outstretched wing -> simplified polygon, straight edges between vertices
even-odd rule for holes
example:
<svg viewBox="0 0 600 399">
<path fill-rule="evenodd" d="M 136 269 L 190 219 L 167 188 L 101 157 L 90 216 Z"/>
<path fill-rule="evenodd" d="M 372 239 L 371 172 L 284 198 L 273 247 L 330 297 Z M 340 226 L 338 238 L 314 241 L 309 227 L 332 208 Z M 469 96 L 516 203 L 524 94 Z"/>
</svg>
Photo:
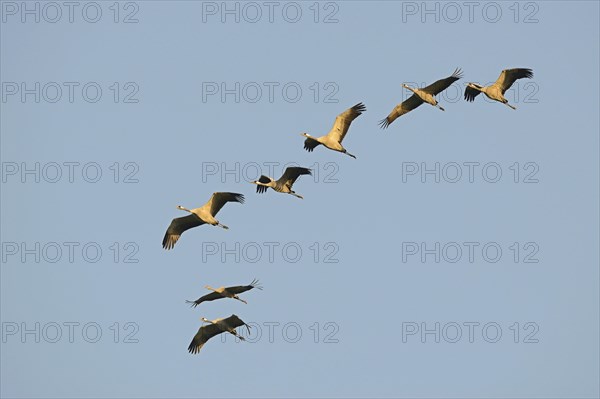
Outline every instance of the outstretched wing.
<svg viewBox="0 0 600 399">
<path fill-rule="evenodd" d="M 224 192 L 214 192 L 210 200 L 204 206 L 208 208 L 211 215 L 216 216 L 222 207 L 228 202 L 237 202 L 243 204 L 245 199 L 243 195 L 238 193 Z"/>
<path fill-rule="evenodd" d="M 246 326 L 248 330 L 250 333 L 250 329 L 248 325 L 240 319 L 237 315 L 234 314 L 229 317 L 222 320 L 223 323 L 227 326 L 233 329 L 234 329 L 241 326 Z"/>
<path fill-rule="evenodd" d="M 450 85 L 461 78 L 462 78 L 462 71 L 458 67 L 452 75 L 446 78 L 437 81 L 422 89 L 424 91 L 432 95 L 436 95 L 447 89 Z"/>
<path fill-rule="evenodd" d="M 304 149 L 308 151 L 308 152 L 312 152 L 320 143 L 312 138 L 306 138 L 306 140 L 304 142 Z"/>
<path fill-rule="evenodd" d="M 268 177 L 264 175 L 261 175 L 258 181 L 262 183 L 269 183 L 272 181 L 271 178 Z M 263 193 L 267 191 L 268 187 L 260 185 L 257 185 L 256 193 Z"/>
<path fill-rule="evenodd" d="M 196 307 L 197 306 L 201 303 L 207 301 L 211 301 L 223 298 L 223 296 L 219 293 L 215 292 L 211 292 L 211 293 L 205 295 L 201 297 L 194 301 L 186 301 L 186 303 L 190 303 L 192 307 Z"/>
<path fill-rule="evenodd" d="M 223 332 L 219 326 L 215 324 L 209 324 L 201 327 L 193 338 L 188 348 L 188 352 L 192 354 L 197 354 L 208 340 L 214 336 L 219 334 Z"/>
<path fill-rule="evenodd" d="M 340 143 L 342 142 L 344 138 L 347 133 L 351 123 L 355 119 L 367 110 L 363 103 L 359 103 L 343 112 L 337 116 L 332 128 L 328 134 L 329 137 Z"/>
<path fill-rule="evenodd" d="M 178 240 L 183 232 L 191 228 L 204 224 L 205 222 L 193 214 L 190 215 L 173 219 L 166 232 L 163 239 L 162 244 L 163 248 L 169 250 L 173 248 L 175 244 Z"/>
<path fill-rule="evenodd" d="M 262 290 L 263 288 L 260 284 L 259 286 L 259 281 L 255 279 L 248 285 L 244 286 L 237 286 L 227 287 L 226 290 L 231 293 L 234 294 L 239 294 L 255 288 Z"/>
<path fill-rule="evenodd" d="M 532 70 L 527 68 L 516 68 L 512 69 L 506 69 L 502 71 L 498 79 L 494 84 L 498 86 L 501 90 L 502 94 L 512 86 L 514 82 L 518 79 L 525 78 L 532 78 L 533 74 Z"/>
<path fill-rule="evenodd" d="M 465 100 L 469 102 L 473 102 L 476 97 L 482 92 L 480 91 L 475 89 L 468 86 L 467 86 L 465 90 L 464 97 Z"/>
<path fill-rule="evenodd" d="M 403 115 L 420 106 L 423 102 L 416 94 L 412 94 L 408 99 L 397 105 L 387 117 L 379 122 L 380 127 L 384 129 L 388 127 L 394 120 Z"/>
<path fill-rule="evenodd" d="M 291 188 L 294 183 L 300 175 L 310 175 L 312 174 L 310 169 L 302 167 L 288 167 L 278 181 L 279 182 L 287 185 Z"/>
</svg>

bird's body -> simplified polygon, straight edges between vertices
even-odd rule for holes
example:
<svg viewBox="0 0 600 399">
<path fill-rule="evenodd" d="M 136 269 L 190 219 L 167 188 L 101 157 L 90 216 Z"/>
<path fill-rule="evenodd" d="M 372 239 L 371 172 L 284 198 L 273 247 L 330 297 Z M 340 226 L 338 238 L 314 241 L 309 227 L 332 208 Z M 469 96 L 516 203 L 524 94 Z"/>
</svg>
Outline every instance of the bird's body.
<svg viewBox="0 0 600 399">
<path fill-rule="evenodd" d="M 312 152 L 317 146 L 322 145 L 331 150 L 343 153 L 354 158 L 357 158 L 355 156 L 347 152 L 347 150 L 343 147 L 342 142 L 353 120 L 367 110 L 363 103 L 358 103 L 337 116 L 333 126 L 327 135 L 318 137 L 314 137 L 306 133 L 302 133 L 302 136 L 307 137 L 304 143 L 304 147 L 308 152 Z"/>
<path fill-rule="evenodd" d="M 301 195 L 297 194 L 292 190 L 292 186 L 299 176 L 304 175 L 311 175 L 311 169 L 300 167 L 287 167 L 283 175 L 278 180 L 274 180 L 273 178 L 263 175 L 256 181 L 250 182 L 257 185 L 257 193 L 265 193 L 269 187 L 278 192 L 293 195 L 301 199 L 303 198 Z"/>
<path fill-rule="evenodd" d="M 437 101 L 434 95 L 422 89 L 414 88 L 412 88 L 405 84 L 401 86 L 411 91 L 423 102 L 427 103 L 433 106 L 439 106 Z M 441 110 L 445 110 L 444 109 L 440 107 Z"/>
<path fill-rule="evenodd" d="M 176 208 L 189 212 L 190 215 L 173 219 L 166 232 L 162 244 L 163 248 L 168 250 L 173 248 L 183 232 L 191 228 L 199 226 L 203 224 L 209 224 L 227 229 L 228 227 L 220 223 L 215 217 L 221 208 L 228 202 L 235 202 L 244 203 L 244 197 L 242 194 L 226 192 L 217 192 L 212 195 L 210 200 L 206 204 L 199 208 L 192 209 L 188 209 L 180 205 Z"/>
<path fill-rule="evenodd" d="M 453 83 L 461 78 L 462 78 L 462 71 L 457 68 L 451 76 L 439 80 L 424 88 L 412 88 L 405 84 L 401 86 L 413 92 L 413 94 L 408 99 L 397 105 L 385 119 L 381 120 L 379 124 L 383 128 L 387 128 L 394 120 L 420 106 L 422 103 L 427 103 L 438 108 L 444 112 L 444 108 L 440 106 L 435 96 L 448 88 Z"/>
<path fill-rule="evenodd" d="M 213 320 L 211 321 L 202 317 L 202 321 L 209 324 L 201 327 L 193 338 L 188 348 L 188 353 L 197 354 L 208 340 L 216 335 L 227 332 L 237 337 L 241 340 L 245 339 L 238 334 L 235 328 L 245 325 L 249 332 L 249 326 L 236 315 L 231 315 L 230 317 Z"/>
<path fill-rule="evenodd" d="M 509 104 L 507 99 L 504 97 L 504 93 L 510 88 L 517 79 L 534 77 L 531 69 L 523 68 L 515 68 L 513 69 L 506 69 L 502 71 L 496 82 L 488 86 L 482 86 L 478 84 L 469 82 L 465 90 L 464 97 L 466 101 L 470 102 L 474 101 L 475 97 L 482 93 L 492 100 L 502 103 L 513 109 L 517 109 L 513 105 Z"/>
<path fill-rule="evenodd" d="M 217 299 L 226 298 L 230 298 L 238 300 L 244 303 L 248 303 L 242 299 L 238 297 L 238 294 L 245 292 L 254 288 L 261 289 L 262 291 L 262 286 L 260 286 L 258 280 L 254 279 L 249 285 L 243 286 L 237 286 L 213 288 L 208 285 L 204 287 L 214 292 L 203 296 L 194 301 L 185 301 L 191 304 L 192 307 L 196 307 L 201 303 L 207 301 L 212 301 Z"/>
</svg>

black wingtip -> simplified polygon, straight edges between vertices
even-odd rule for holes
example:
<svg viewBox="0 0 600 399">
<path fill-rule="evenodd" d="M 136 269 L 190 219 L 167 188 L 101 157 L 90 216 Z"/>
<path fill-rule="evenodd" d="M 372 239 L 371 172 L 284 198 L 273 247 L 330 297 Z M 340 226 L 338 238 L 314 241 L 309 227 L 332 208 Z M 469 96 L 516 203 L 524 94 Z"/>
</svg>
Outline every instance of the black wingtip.
<svg viewBox="0 0 600 399">
<path fill-rule="evenodd" d="M 528 78 L 533 78 L 533 73 L 532 69 L 528 68 L 526 68 L 525 71 L 525 77 Z"/>
<path fill-rule="evenodd" d="M 463 72 L 460 67 L 457 67 L 451 76 L 452 77 L 458 79 L 456 80 L 463 78 Z"/>
<path fill-rule="evenodd" d="M 195 354 L 199 353 L 199 350 L 195 345 L 191 344 L 190 345 L 188 348 L 188 352 L 191 354 Z"/>
<path fill-rule="evenodd" d="M 190 304 L 191 307 L 194 308 L 199 305 L 198 304 L 196 301 L 190 301 L 186 300 L 185 302 L 189 304 Z"/>
<path fill-rule="evenodd" d="M 359 115 L 366 111 L 366 106 L 361 102 L 358 103 L 351 108 L 356 111 Z"/>
<path fill-rule="evenodd" d="M 255 278 L 250 284 L 251 287 L 261 290 L 263 289 L 262 284 L 261 286 L 259 280 Z"/>
<path fill-rule="evenodd" d="M 304 142 L 304 149 L 309 152 L 312 152 L 320 143 L 313 138 L 308 136 Z"/>
<path fill-rule="evenodd" d="M 236 193 L 232 193 L 234 194 L 235 201 L 242 204 L 245 202 L 245 198 L 243 194 Z"/>
<path fill-rule="evenodd" d="M 389 123 L 388 118 L 387 118 L 380 120 L 378 123 L 381 129 L 387 129 L 390 124 L 390 121 Z"/>
<path fill-rule="evenodd" d="M 294 167 L 296 172 L 298 173 L 298 176 L 305 175 L 312 175 L 312 170 L 309 168 L 298 166 L 299 167 Z"/>
<path fill-rule="evenodd" d="M 167 250 L 171 250 L 174 246 L 175 244 L 168 236 L 168 234 L 166 234 L 163 239 L 162 244 L 163 249 Z"/>
</svg>

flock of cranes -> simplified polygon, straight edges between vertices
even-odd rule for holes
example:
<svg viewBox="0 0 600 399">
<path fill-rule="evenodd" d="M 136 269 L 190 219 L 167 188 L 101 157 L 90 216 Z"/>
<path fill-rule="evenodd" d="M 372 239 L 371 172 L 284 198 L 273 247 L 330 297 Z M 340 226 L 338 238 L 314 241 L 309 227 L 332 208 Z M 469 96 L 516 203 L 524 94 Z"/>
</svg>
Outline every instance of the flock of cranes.
<svg viewBox="0 0 600 399">
<path fill-rule="evenodd" d="M 243 341 L 244 337 L 240 336 L 235 329 L 245 325 L 250 332 L 250 327 L 237 316 L 234 314 L 227 318 L 218 319 L 211 321 L 205 318 L 200 318 L 203 322 L 209 324 L 201 326 L 188 347 L 188 351 L 192 354 L 198 353 L 204 344 L 211 338 L 222 333 L 227 332 L 237 337 Z M 215 289 L 209 286 L 204 287 L 214 292 L 203 296 L 194 301 L 185 301 L 191 303 L 193 308 L 201 303 L 207 301 L 211 301 L 224 298 L 232 298 L 247 304 L 246 301 L 238 297 L 239 294 L 255 288 L 262 290 L 262 286 L 260 286 L 258 280 L 254 279 L 249 285 L 243 286 L 222 287 Z"/>
<path fill-rule="evenodd" d="M 225 229 L 229 228 L 214 218 L 227 202 L 244 203 L 244 195 L 230 192 L 215 192 L 207 203 L 200 208 L 188 209 L 180 205 L 176 207 L 191 214 L 173 219 L 168 227 L 163 239 L 162 245 L 165 250 L 173 249 L 181 235 L 187 230 L 205 224 L 209 224 Z M 399 117 L 417 108 L 425 102 L 444 111 L 435 97 L 464 76 L 458 67 L 450 76 L 439 80 L 423 88 L 412 88 L 405 84 L 401 86 L 413 92 L 410 97 L 395 107 L 386 118 L 379 122 L 380 127 L 385 129 Z M 342 144 L 352 122 L 366 110 L 365 105 L 361 102 L 343 112 L 336 117 L 333 127 L 326 135 L 318 137 L 305 133 L 300 134 L 305 137 L 304 149 L 311 152 L 320 145 L 356 159 L 355 155 L 349 153 Z M 488 98 L 506 105 L 513 109 L 517 109 L 503 96 L 517 79 L 534 77 L 532 70 L 527 68 L 504 69 L 497 80 L 489 86 L 483 86 L 470 82 L 466 84 L 464 99 L 472 103 L 480 93 L 484 93 Z M 197 354 L 209 339 L 219 334 L 226 332 L 244 340 L 235 329 L 245 325 L 250 332 L 250 327 L 234 314 L 229 317 L 210 321 L 204 317 L 200 320 L 207 324 L 201 326 L 188 347 L 188 351 L 193 354 Z M 303 167 L 288 167 L 279 179 L 261 175 L 259 179 L 250 183 L 257 185 L 256 193 L 265 193 L 269 187 L 279 193 L 289 194 L 301 199 L 304 198 L 291 189 L 293 185 L 301 175 L 311 175 L 311 170 Z M 225 298 L 230 298 L 247 303 L 237 295 L 254 288 L 263 289 L 255 279 L 251 284 L 244 286 L 221 287 L 216 289 L 206 286 L 212 292 L 193 301 L 185 301 L 195 307 L 204 302 Z"/>
</svg>

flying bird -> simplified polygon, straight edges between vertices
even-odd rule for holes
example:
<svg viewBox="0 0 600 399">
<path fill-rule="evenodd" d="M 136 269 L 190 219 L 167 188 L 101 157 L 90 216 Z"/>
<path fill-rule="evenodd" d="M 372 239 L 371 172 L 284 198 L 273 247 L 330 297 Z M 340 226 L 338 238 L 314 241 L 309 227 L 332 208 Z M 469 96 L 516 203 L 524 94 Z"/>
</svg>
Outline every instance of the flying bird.
<svg viewBox="0 0 600 399">
<path fill-rule="evenodd" d="M 318 145 L 323 145 L 329 149 L 343 153 L 356 159 L 357 157 L 347 152 L 347 150 L 341 144 L 348 131 L 349 127 L 353 120 L 367 110 L 363 103 L 359 103 L 339 114 L 336 118 L 333 126 L 327 135 L 319 137 L 314 137 L 306 133 L 301 133 L 301 135 L 307 138 L 304 143 L 304 147 L 308 152 L 312 152 Z"/>
<path fill-rule="evenodd" d="M 379 122 L 380 127 L 384 129 L 388 127 L 394 120 L 418 107 L 425 102 L 439 108 L 440 110 L 444 111 L 444 108 L 440 106 L 435 98 L 435 96 L 447 89 L 450 85 L 461 78 L 462 78 L 462 72 L 458 67 L 451 76 L 437 81 L 422 89 L 412 88 L 405 84 L 401 86 L 415 93 L 406 100 L 396 106 L 387 117 Z"/>
<path fill-rule="evenodd" d="M 186 301 L 186 303 L 190 303 L 192 307 L 196 307 L 201 303 L 207 301 L 211 301 L 223 298 L 232 298 L 240 301 L 246 304 L 248 303 L 246 301 L 238 297 L 238 294 L 248 291 L 254 288 L 262 290 L 264 288 L 260 286 L 258 280 L 254 279 L 249 285 L 243 286 L 238 286 L 213 288 L 207 285 L 205 287 L 206 289 L 214 291 L 211 293 L 203 296 L 194 301 Z"/>
<path fill-rule="evenodd" d="M 236 332 L 235 328 L 240 327 L 245 325 L 250 333 L 250 327 L 237 316 L 232 314 L 230 317 L 226 318 L 218 319 L 211 321 L 205 318 L 201 318 L 202 321 L 210 324 L 201 326 L 188 347 L 188 352 L 192 354 L 197 354 L 208 340 L 213 337 L 224 332 L 227 332 L 237 337 L 244 342 L 245 339 Z"/>
<path fill-rule="evenodd" d="M 532 78 L 533 74 L 532 70 L 527 68 L 515 68 L 513 69 L 506 69 L 502 71 L 496 82 L 488 86 L 482 86 L 478 84 L 469 82 L 466 85 L 464 96 L 465 100 L 472 103 L 477 95 L 484 93 L 488 98 L 502 103 L 516 111 L 516 107 L 508 103 L 508 100 L 504 97 L 504 93 L 512 86 L 517 79 L 526 78 Z"/>
<path fill-rule="evenodd" d="M 207 203 L 201 207 L 190 210 L 180 205 L 177 206 L 178 209 L 189 212 L 190 215 L 173 219 L 166 232 L 162 244 L 163 248 L 168 250 L 172 249 L 182 234 L 187 230 L 201 225 L 206 223 L 228 229 L 228 227 L 220 223 L 215 217 L 221 208 L 228 202 L 233 202 L 244 203 L 244 197 L 242 194 L 227 192 L 215 192 Z"/>
<path fill-rule="evenodd" d="M 257 185 L 256 193 L 265 193 L 269 187 L 277 192 L 290 194 L 299 198 L 304 199 L 301 195 L 297 194 L 292 190 L 292 186 L 299 176 L 304 175 L 310 175 L 312 174 L 310 169 L 302 167 L 288 167 L 282 176 L 277 180 L 264 175 L 260 176 L 259 180 L 250 182 Z"/>
</svg>

